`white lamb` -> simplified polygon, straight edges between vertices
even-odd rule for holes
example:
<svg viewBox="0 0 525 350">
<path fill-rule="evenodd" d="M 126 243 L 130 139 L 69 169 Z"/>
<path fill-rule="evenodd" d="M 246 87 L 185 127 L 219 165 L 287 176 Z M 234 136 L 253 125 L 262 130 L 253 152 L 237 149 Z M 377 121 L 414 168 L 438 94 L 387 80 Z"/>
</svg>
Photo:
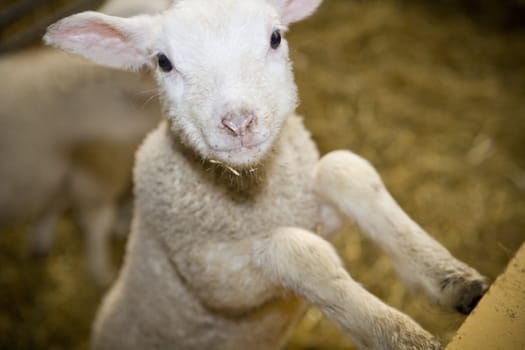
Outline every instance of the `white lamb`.
<svg viewBox="0 0 525 350">
<path fill-rule="evenodd" d="M 160 109 L 156 103 L 144 104 L 149 95 L 143 93 L 155 87 L 149 79 L 124 72 L 104 68 L 47 48 L 37 48 L 5 56 L 0 61 L 1 90 L 0 101 L 0 226 L 24 223 L 35 224 L 31 242 L 34 254 L 47 254 L 52 243 L 57 219 L 69 208 L 73 209 L 74 216 L 86 237 L 87 269 L 100 286 L 109 283 L 112 277 L 108 246 L 116 211 L 117 200 L 128 191 L 135 151 L 146 133 L 158 124 Z"/>
<path fill-rule="evenodd" d="M 327 239 L 345 216 L 356 221 L 364 232 L 389 254 L 406 281 L 421 288 L 435 303 L 468 314 L 487 287 L 485 277 L 453 257 L 400 209 L 369 162 L 350 152 L 336 151 L 321 158 L 300 118 L 294 115 L 297 98 L 284 34 L 288 25 L 310 15 L 322 0 L 181 0 L 159 16 L 141 16 L 125 19 L 88 11 L 65 19 L 50 27 L 45 39 L 48 43 L 106 65 L 130 69 L 156 67 L 155 75 L 164 99 L 166 121 L 147 137 L 137 155 L 134 174 L 136 203 L 131 235 L 123 269 L 99 311 L 94 327 L 93 346 L 98 349 L 281 349 L 293 324 L 308 301 L 318 307 L 361 349 L 440 349 L 440 342 L 405 315 L 379 301 L 350 277 Z"/>
<path fill-rule="evenodd" d="M 24 223 L 36 224 L 31 240 L 33 252 L 40 255 L 48 252 L 52 243 L 57 219 L 67 208 L 72 208 L 78 223 L 86 238 L 87 269 L 98 285 L 107 285 L 112 279 L 112 266 L 110 262 L 109 241 L 114 222 L 117 200 L 129 190 L 134 153 L 144 136 L 158 124 L 160 111 L 157 101 L 151 98 L 155 85 L 150 78 L 95 65 L 82 59 L 45 47 L 39 47 L 4 55 L 0 59 L 0 187 L 0 226 Z M 147 5 L 128 0 L 111 0 L 100 10 L 108 13 L 125 15 L 143 13 L 156 13 L 168 7 L 167 0 L 150 0 Z"/>
</svg>

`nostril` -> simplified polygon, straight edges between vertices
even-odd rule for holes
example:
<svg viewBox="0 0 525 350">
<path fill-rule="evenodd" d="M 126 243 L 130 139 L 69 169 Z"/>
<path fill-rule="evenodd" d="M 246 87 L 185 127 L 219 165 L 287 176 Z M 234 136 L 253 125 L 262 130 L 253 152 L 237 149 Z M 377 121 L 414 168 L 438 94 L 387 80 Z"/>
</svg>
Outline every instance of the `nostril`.
<svg viewBox="0 0 525 350">
<path fill-rule="evenodd" d="M 237 125 L 232 121 L 229 119 L 226 118 L 222 119 L 222 125 L 234 136 L 238 136 L 239 134 L 239 129 Z"/>
<path fill-rule="evenodd" d="M 252 114 L 246 114 L 244 115 L 229 115 L 221 120 L 222 125 L 234 136 L 244 136 L 249 129 L 253 126 L 256 117 Z"/>
<path fill-rule="evenodd" d="M 244 131 L 248 130 L 251 126 L 253 123 L 255 118 L 254 118 L 253 114 L 248 114 L 245 119 L 242 121 L 241 126 L 241 130 Z"/>
</svg>

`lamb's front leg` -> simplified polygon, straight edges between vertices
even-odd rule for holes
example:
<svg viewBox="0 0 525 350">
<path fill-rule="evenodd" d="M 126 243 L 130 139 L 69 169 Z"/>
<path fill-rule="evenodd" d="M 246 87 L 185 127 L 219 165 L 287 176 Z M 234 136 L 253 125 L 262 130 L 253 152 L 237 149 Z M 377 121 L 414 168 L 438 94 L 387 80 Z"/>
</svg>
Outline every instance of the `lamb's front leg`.
<svg viewBox="0 0 525 350">
<path fill-rule="evenodd" d="M 383 303 L 353 280 L 343 267 L 339 258 L 330 243 L 315 234 L 299 228 L 282 228 L 268 236 L 257 240 L 254 246 L 254 262 L 275 284 L 293 291 L 318 307 L 331 320 L 348 335 L 359 349 L 391 350 L 396 349 L 426 350 L 441 349 L 440 342 L 408 317 Z"/>
<path fill-rule="evenodd" d="M 487 280 L 475 270 L 454 258 L 446 249 L 433 239 L 402 210 L 388 192 L 374 168 L 364 159 L 348 151 L 337 151 L 328 154 L 322 158 L 316 170 L 315 187 L 318 194 L 344 214 L 355 220 L 365 234 L 381 247 L 392 259 L 397 271 L 405 282 L 422 290 L 435 302 L 447 308 L 452 308 L 462 313 L 469 313 L 487 288 Z"/>
</svg>

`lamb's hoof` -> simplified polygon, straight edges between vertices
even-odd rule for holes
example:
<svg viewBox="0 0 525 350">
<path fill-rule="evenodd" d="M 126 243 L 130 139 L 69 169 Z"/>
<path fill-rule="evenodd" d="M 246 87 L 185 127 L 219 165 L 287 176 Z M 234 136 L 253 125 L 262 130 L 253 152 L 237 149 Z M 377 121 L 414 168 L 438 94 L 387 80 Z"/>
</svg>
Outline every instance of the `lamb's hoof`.
<svg viewBox="0 0 525 350">
<path fill-rule="evenodd" d="M 455 307 L 456 310 L 461 313 L 467 315 L 473 310 L 485 292 L 487 288 L 487 282 L 483 280 L 474 280 L 462 287 L 459 293 L 459 299 Z"/>
<path fill-rule="evenodd" d="M 462 271 L 448 274 L 446 278 L 442 279 L 440 283 L 441 291 L 440 299 L 438 303 L 446 308 L 453 309 L 465 315 L 469 314 L 475 307 L 487 289 L 488 285 L 487 279 L 476 272 L 472 270 L 466 272 Z"/>
</svg>

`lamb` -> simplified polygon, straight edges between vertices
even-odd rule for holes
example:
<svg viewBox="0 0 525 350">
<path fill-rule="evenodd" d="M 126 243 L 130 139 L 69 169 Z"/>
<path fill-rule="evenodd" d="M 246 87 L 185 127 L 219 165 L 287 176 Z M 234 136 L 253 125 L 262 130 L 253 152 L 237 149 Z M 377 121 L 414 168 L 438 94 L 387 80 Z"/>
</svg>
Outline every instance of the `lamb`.
<svg viewBox="0 0 525 350">
<path fill-rule="evenodd" d="M 3 56 L 0 60 L 0 74 L 3 86 L 0 96 L 0 200 L 0 226 L 24 223 L 35 223 L 30 242 L 31 251 L 38 256 L 47 254 L 52 244 L 56 221 L 66 209 L 72 208 L 79 225 L 86 237 L 87 270 L 98 286 L 107 286 L 113 278 L 113 267 L 110 262 L 109 241 L 117 209 L 117 201 L 129 191 L 134 153 L 144 135 L 158 124 L 160 111 L 157 100 L 149 98 L 155 90 L 151 78 L 101 67 L 50 48 L 38 47 Z M 168 6 L 167 0 L 156 0 L 141 6 L 126 0 L 111 0 L 100 10 L 106 13 L 126 15 L 133 13 L 155 13 Z"/>
<path fill-rule="evenodd" d="M 168 8 L 172 0 L 151 0 L 147 1 L 137 0 L 109 0 L 100 8 L 100 12 L 110 15 L 114 15 L 118 16 L 125 17 L 133 16 L 139 14 L 155 14 L 164 10 Z"/>
<path fill-rule="evenodd" d="M 404 281 L 424 291 L 436 304 L 468 314 L 487 287 L 487 280 L 472 268 L 459 261 L 403 212 L 388 192 L 375 169 L 366 160 L 349 151 L 336 151 L 320 157 L 301 119 L 294 112 L 298 100 L 284 35 L 289 25 L 311 15 L 322 0 L 179 0 L 168 10 L 156 16 L 139 16 L 125 19 L 87 11 L 64 19 L 49 28 L 44 41 L 104 65 L 134 70 L 146 67 L 153 69 L 163 98 L 165 120 L 147 136 L 136 156 L 134 172 L 135 208 L 124 266 L 96 316 L 92 341 L 94 349 L 282 349 L 290 330 L 307 303 L 313 303 L 361 349 L 441 349 L 441 343 L 409 317 L 381 302 L 351 278 L 328 239 L 350 218 L 391 257 Z"/>
<path fill-rule="evenodd" d="M 0 226 L 24 223 L 34 224 L 30 242 L 31 251 L 38 256 L 47 254 L 52 244 L 57 219 L 70 207 L 86 239 L 87 270 L 98 285 L 105 286 L 112 280 L 112 268 L 109 257 L 109 240 L 115 216 L 117 200 L 129 190 L 134 153 L 144 135 L 158 124 L 160 110 L 155 102 L 144 104 L 149 97 L 143 93 L 153 88 L 151 79 L 93 65 L 84 61 L 47 48 L 36 48 L 9 55 L 0 59 L 0 73 L 4 87 L 0 96 L 0 162 Z"/>
</svg>

